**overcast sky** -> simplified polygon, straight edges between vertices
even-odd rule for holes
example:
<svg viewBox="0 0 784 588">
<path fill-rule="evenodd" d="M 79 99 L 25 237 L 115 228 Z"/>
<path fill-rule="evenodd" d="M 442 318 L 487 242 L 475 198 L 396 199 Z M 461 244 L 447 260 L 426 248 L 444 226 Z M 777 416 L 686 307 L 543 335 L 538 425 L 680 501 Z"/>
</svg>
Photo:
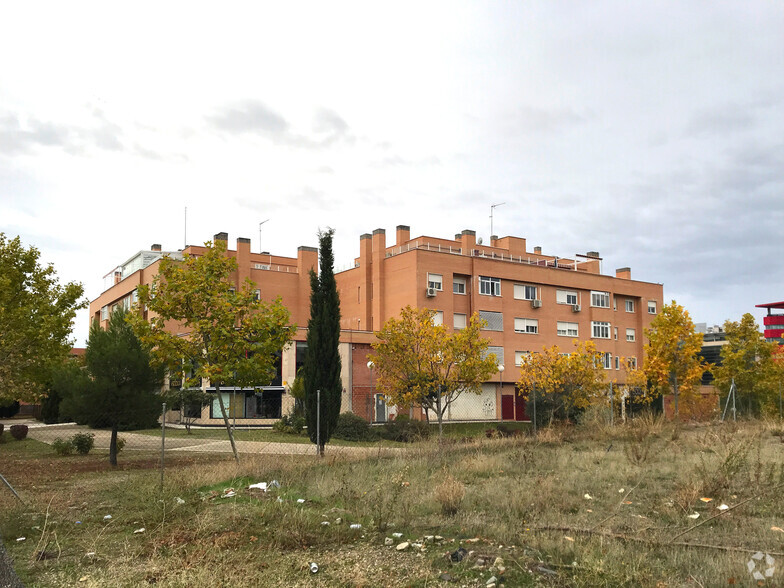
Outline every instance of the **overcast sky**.
<svg viewBox="0 0 784 588">
<path fill-rule="evenodd" d="M 83 282 L 89 300 L 101 294 L 104 275 L 139 250 L 159 242 L 165 250 L 183 247 L 187 206 L 187 243 L 199 244 L 226 230 L 232 248 L 237 237 L 250 237 L 253 250 L 295 257 L 299 245 L 316 246 L 319 227 L 335 227 L 336 266 L 346 267 L 359 253 L 359 234 L 385 227 L 391 245 L 396 224 L 410 224 L 413 236 L 451 237 L 465 228 L 489 238 L 491 204 L 505 202 L 494 211 L 494 233 L 521 236 L 559 257 L 595 249 L 604 257 L 603 272 L 630 265 L 633 279 L 664 283 L 665 298 L 685 305 L 695 322 L 722 323 L 748 312 L 764 316 L 754 304 L 784 300 L 784 4 L 774 1 L 580 2 L 536 1 L 450 2 L 338 2 L 210 3 L 208 9 L 184 2 L 15 2 L 0 7 L 0 230 L 40 249 L 45 262 L 53 262 L 61 279 Z M 78 317 L 74 337 L 84 345 L 89 320 L 85 310 Z"/>
</svg>

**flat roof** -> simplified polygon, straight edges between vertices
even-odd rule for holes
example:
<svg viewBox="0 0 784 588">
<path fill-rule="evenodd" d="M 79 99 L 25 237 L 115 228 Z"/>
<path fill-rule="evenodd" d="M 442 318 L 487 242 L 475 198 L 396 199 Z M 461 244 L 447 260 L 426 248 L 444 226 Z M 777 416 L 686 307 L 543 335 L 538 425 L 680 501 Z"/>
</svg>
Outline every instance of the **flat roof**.
<svg viewBox="0 0 784 588">
<path fill-rule="evenodd" d="M 757 304 L 756 307 L 763 308 L 771 308 L 784 309 L 784 301 L 780 301 L 782 302 L 777 302 L 761 304 Z"/>
</svg>

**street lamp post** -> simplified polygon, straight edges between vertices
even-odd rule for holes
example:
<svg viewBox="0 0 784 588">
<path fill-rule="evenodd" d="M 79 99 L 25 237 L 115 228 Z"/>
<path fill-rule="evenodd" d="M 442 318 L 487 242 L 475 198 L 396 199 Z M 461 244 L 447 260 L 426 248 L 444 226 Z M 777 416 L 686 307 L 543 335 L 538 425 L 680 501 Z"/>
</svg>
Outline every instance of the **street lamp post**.
<svg viewBox="0 0 784 588">
<path fill-rule="evenodd" d="M 375 408 L 375 400 L 373 392 L 373 381 L 372 376 L 374 365 L 373 361 L 368 361 L 367 366 L 370 371 L 370 400 L 371 402 L 370 407 L 370 411 L 369 420 L 373 423 L 373 412 Z"/>
<path fill-rule="evenodd" d="M 261 252 L 263 248 L 262 249 L 261 233 L 262 235 L 261 229 L 263 224 L 267 223 L 270 219 L 267 219 L 259 223 L 259 238 L 260 236 L 259 243 L 259 251 Z"/>
<path fill-rule="evenodd" d="M 501 399 L 502 405 L 503 407 L 503 402 L 502 398 L 503 396 L 503 392 L 502 375 L 505 368 L 503 364 L 499 364 L 498 366 L 499 378 L 499 396 Z M 503 418 L 503 413 L 502 415 L 502 420 Z"/>
</svg>

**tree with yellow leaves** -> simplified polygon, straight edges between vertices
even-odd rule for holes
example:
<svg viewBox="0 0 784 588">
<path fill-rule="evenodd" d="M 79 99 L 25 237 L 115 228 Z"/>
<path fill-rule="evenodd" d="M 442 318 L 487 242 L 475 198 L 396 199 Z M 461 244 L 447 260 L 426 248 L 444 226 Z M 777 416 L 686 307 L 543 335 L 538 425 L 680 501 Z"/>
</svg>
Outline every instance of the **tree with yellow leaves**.
<svg viewBox="0 0 784 588">
<path fill-rule="evenodd" d="M 644 332 L 648 340 L 644 347 L 644 358 L 643 371 L 647 379 L 660 394 L 672 392 L 674 401 L 674 417 L 679 419 L 679 403 L 680 399 L 688 407 L 696 401 L 700 381 L 703 374 L 711 366 L 699 355 L 702 345 L 702 334 L 695 331 L 695 326 L 688 312 L 674 301 L 664 306 Z"/>
<path fill-rule="evenodd" d="M 544 347 L 541 353 L 533 353 L 524 357 L 521 365 L 520 378 L 517 384 L 520 390 L 531 400 L 535 394 L 537 404 L 537 421 L 569 420 L 574 418 L 591 404 L 604 397 L 606 383 L 603 365 L 603 354 L 597 350 L 595 344 L 591 341 L 581 342 L 575 339 L 573 352 L 562 352 L 558 346 Z"/>
<path fill-rule="evenodd" d="M 255 294 L 255 285 L 249 278 L 236 290 L 231 275 L 238 268 L 236 259 L 227 255 L 225 242 L 219 240 L 214 243 L 206 242 L 204 254 L 197 256 L 184 255 L 182 262 L 165 256 L 151 286 L 139 286 L 139 309 L 128 316 L 138 337 L 152 349 L 153 357 L 166 366 L 171 373 L 181 373 L 184 366 L 192 366 L 191 378 L 183 382 L 183 387 L 198 386 L 202 379 L 208 380 L 215 389 L 220 409 L 235 458 L 239 462 L 237 451 L 220 388 L 224 386 L 266 385 L 274 375 L 274 357 L 291 340 L 295 327 L 289 324 L 290 314 L 279 298 L 270 303 L 258 300 Z M 171 331 L 172 324 L 178 324 L 180 333 Z M 145 307 L 149 313 L 148 320 L 140 310 Z"/>
<path fill-rule="evenodd" d="M 438 421 L 440 437 L 442 433 L 443 416 L 450 405 L 463 393 L 479 393 L 483 382 L 488 381 L 497 370 L 497 360 L 493 354 L 487 354 L 489 341 L 480 335 L 480 331 L 483 321 L 474 313 L 466 327 L 451 334 L 444 325 L 435 325 L 433 321 L 434 311 L 424 308 L 418 309 L 408 306 L 401 310 L 400 317 L 388 319 L 376 334 L 377 341 L 373 344 L 374 352 L 370 357 L 377 372 L 378 390 L 385 395 L 389 404 L 405 407 L 417 405 L 435 413 Z"/>
</svg>

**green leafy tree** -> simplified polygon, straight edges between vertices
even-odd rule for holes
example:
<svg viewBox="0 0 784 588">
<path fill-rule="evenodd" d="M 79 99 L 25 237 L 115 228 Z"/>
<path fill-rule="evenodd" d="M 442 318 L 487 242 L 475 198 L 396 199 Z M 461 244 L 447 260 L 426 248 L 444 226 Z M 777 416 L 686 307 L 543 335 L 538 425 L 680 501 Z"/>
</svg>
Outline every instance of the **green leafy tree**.
<svg viewBox="0 0 784 588">
<path fill-rule="evenodd" d="M 558 346 L 546 347 L 539 353 L 533 353 L 524 357 L 521 365 L 518 386 L 527 396 L 530 404 L 535 394 L 537 403 L 536 412 L 537 423 L 541 424 L 546 420 L 573 420 L 594 402 L 607 400 L 607 384 L 602 355 L 592 341 L 582 342 L 574 340 L 575 349 L 569 353 L 563 353 Z"/>
<path fill-rule="evenodd" d="M 196 256 L 184 255 L 182 262 L 165 256 L 151 287 L 139 287 L 139 304 L 147 307 L 150 319 L 146 320 L 141 312 L 133 312 L 130 319 L 138 335 L 153 351 L 154 357 L 174 374 L 181 373 L 183 363 L 193 366 L 189 378 L 183 380 L 183 387 L 199 387 L 207 379 L 217 392 L 224 386 L 249 386 L 269 383 L 275 372 L 275 355 L 291 340 L 295 327 L 289 324 L 290 314 L 278 298 L 270 303 L 255 299 L 255 283 L 248 279 L 235 291 L 232 275 L 237 269 L 236 259 L 227 255 L 225 242 L 217 241 L 214 245 L 207 241 L 203 254 Z M 217 397 L 235 459 L 240 462 L 222 394 L 218 392 Z"/>
<path fill-rule="evenodd" d="M 765 341 L 753 316 L 746 312 L 739 322 L 725 321 L 724 328 L 727 343 L 721 347 L 721 365 L 716 366 L 712 371 L 715 378 L 715 384 L 725 395 L 730 391 L 731 381 L 735 380 L 737 399 L 740 410 L 746 415 L 758 415 L 764 412 L 778 412 L 778 377 L 780 370 L 774 359 L 778 347 L 776 343 Z"/>
<path fill-rule="evenodd" d="M 401 310 L 400 317 L 388 319 L 376 334 L 377 341 L 373 344 L 374 352 L 371 356 L 377 375 L 378 391 L 385 394 L 388 404 L 404 407 L 417 405 L 435 413 L 439 427 L 439 437 L 443 435 L 443 417 L 450 405 L 463 393 L 480 393 L 482 383 L 489 380 L 498 369 L 495 355 L 487 353 L 489 341 L 479 333 L 484 322 L 474 313 L 465 329 L 450 333 L 444 325 L 435 325 L 433 321 L 434 311 L 424 308 L 418 309 L 408 306 Z"/>
<path fill-rule="evenodd" d="M 77 310 L 85 307 L 82 285 L 75 283 L 59 284 L 53 265 L 43 266 L 39 263 L 40 252 L 35 247 L 25 248 L 18 237 L 8 240 L 4 233 L 0 233 L 0 403 L 22 400 L 35 402 L 46 391 L 44 386 L 51 367 L 65 360 L 71 347 L 68 338 L 71 332 L 71 325 Z"/>
<path fill-rule="evenodd" d="M 112 312 L 106 331 L 96 319 L 91 326 L 84 362 L 91 380 L 87 384 L 73 389 L 63 401 L 61 408 L 64 413 L 95 428 L 111 427 L 111 435 L 109 459 L 112 466 L 117 466 L 117 431 L 156 426 L 161 410 L 161 398 L 159 394 L 163 379 L 162 368 L 153 366 L 149 348 L 141 342 L 126 319 L 126 314 L 122 309 Z"/>
<path fill-rule="evenodd" d="M 325 444 L 329 441 L 336 427 L 342 401 L 341 362 L 339 354 L 340 314 L 340 301 L 337 291 L 333 268 L 334 260 L 332 246 L 333 228 L 319 233 L 319 258 L 320 270 L 318 275 L 312 269 L 310 274 L 311 286 L 311 304 L 307 338 L 307 349 L 303 368 L 304 384 L 305 414 L 309 436 L 312 442 L 318 444 L 318 454 L 323 456 Z M 316 406 L 320 396 L 320 407 Z"/>
<path fill-rule="evenodd" d="M 79 393 L 91 383 L 85 365 L 84 356 L 69 358 L 64 362 L 53 367 L 46 386 L 47 392 L 41 401 L 41 420 L 48 424 L 60 422 L 60 405 L 64 399 Z"/>
<path fill-rule="evenodd" d="M 683 399 L 687 412 L 696 401 L 702 374 L 711 367 L 699 354 L 702 346 L 702 334 L 697 332 L 689 313 L 673 300 L 670 304 L 664 306 L 644 332 L 648 340 L 644 347 L 645 357 L 643 367 L 644 376 L 662 395 L 672 391 L 674 402 L 674 413 L 676 420 L 680 417 L 679 400 Z"/>
</svg>

